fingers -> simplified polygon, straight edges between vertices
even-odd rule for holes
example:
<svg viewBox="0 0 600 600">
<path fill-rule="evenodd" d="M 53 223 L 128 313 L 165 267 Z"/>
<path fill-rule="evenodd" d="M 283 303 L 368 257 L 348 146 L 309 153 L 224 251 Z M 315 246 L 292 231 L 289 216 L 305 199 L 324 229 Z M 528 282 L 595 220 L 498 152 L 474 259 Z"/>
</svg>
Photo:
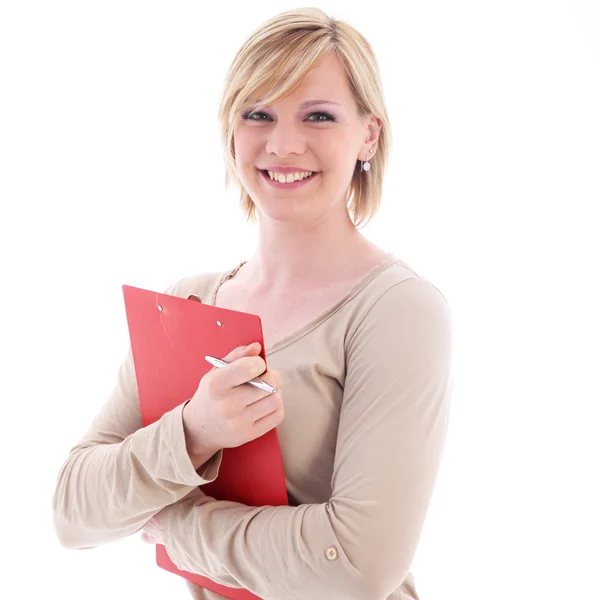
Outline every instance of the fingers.
<svg viewBox="0 0 600 600">
<path fill-rule="evenodd" d="M 283 405 L 280 374 L 277 370 L 268 371 L 266 361 L 260 356 L 261 345 L 257 343 L 248 347 L 237 347 L 222 359 L 229 364 L 221 368 L 213 369 L 201 382 L 194 398 L 198 398 L 197 403 L 196 420 L 203 430 L 202 434 L 197 434 L 198 444 L 204 447 L 226 448 L 239 446 L 262 435 L 283 421 Z M 274 388 L 275 392 L 269 392 L 246 383 L 259 378 Z"/>
<path fill-rule="evenodd" d="M 256 376 L 263 381 L 267 383 L 277 390 L 281 385 L 281 375 L 279 371 L 275 370 L 264 370 Z"/>
<path fill-rule="evenodd" d="M 261 349 L 260 343 L 256 342 L 248 346 L 241 346 L 237 347 L 230 352 L 224 359 L 224 360 L 228 362 L 232 362 L 244 356 L 257 355 L 260 353 Z"/>
<path fill-rule="evenodd" d="M 243 348 L 236 348 L 223 359 L 230 364 L 226 367 L 221 369 L 215 369 L 216 373 L 211 371 L 214 386 L 216 389 L 227 390 L 243 384 L 259 376 L 264 381 L 276 389 L 280 386 L 281 380 L 279 372 L 275 371 L 267 371 L 267 366 L 265 361 L 258 353 L 261 347 L 257 342 L 254 347 L 249 352 Z"/>
<path fill-rule="evenodd" d="M 282 402 L 280 408 L 279 408 L 256 421 L 252 427 L 253 435 L 253 439 L 260 437 L 281 424 L 284 419 L 284 413 L 283 404 Z M 270 395 L 275 397 L 275 394 Z"/>
<path fill-rule="evenodd" d="M 247 346 L 243 346 L 237 347 L 225 356 L 221 359 L 228 363 L 232 363 L 236 361 L 245 356 L 250 356 L 257 355 L 260 351 L 261 346 L 258 342 L 253 344 L 251 344 L 249 350 Z M 211 373 L 219 370 L 219 367 L 214 367 L 208 372 Z"/>
<path fill-rule="evenodd" d="M 281 390 L 277 390 L 277 391 L 248 404 L 246 407 L 246 413 L 250 422 L 254 423 L 277 411 L 283 411 L 283 395 Z"/>
<path fill-rule="evenodd" d="M 212 387 L 217 391 L 229 393 L 231 389 L 240 385 L 264 373 L 266 368 L 266 363 L 260 356 L 243 356 L 234 361 L 226 358 L 225 361 L 230 363 L 225 367 L 217 369 L 210 373 Z"/>
</svg>

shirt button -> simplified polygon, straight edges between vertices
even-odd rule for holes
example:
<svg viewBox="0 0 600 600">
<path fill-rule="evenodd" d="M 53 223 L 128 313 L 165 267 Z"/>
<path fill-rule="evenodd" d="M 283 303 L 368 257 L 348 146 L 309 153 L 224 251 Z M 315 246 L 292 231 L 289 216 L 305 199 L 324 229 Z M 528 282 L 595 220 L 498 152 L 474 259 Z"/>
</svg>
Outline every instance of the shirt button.
<svg viewBox="0 0 600 600">
<path fill-rule="evenodd" d="M 338 556 L 338 552 L 336 547 L 335 546 L 331 546 L 325 550 L 327 559 L 331 561 L 335 560 Z"/>
</svg>

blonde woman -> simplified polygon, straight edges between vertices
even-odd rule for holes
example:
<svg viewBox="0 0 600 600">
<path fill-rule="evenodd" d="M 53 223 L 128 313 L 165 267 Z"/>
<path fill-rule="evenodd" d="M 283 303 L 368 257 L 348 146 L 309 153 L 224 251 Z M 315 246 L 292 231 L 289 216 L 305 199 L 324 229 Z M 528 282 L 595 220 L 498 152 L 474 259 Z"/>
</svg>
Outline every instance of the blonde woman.
<svg viewBox="0 0 600 600">
<path fill-rule="evenodd" d="M 248 219 L 258 224 L 258 246 L 253 256 L 227 271 L 191 275 L 169 287 L 167 293 L 183 297 L 193 294 L 212 305 L 261 315 L 269 371 L 259 355 L 260 347 L 236 349 L 225 359 L 233 364 L 205 375 L 194 396 L 150 426 L 142 428 L 131 351 L 121 366 L 113 393 L 61 468 L 53 500 L 55 528 L 63 546 L 87 549 L 141 532 L 144 541 L 163 544 L 178 568 L 201 574 L 227 586 L 244 588 L 267 600 L 416 600 L 418 596 L 411 567 L 434 488 L 446 437 L 451 392 L 452 316 L 445 298 L 437 288 L 400 259 L 367 241 L 358 228 L 377 212 L 390 144 L 390 129 L 376 60 L 369 42 L 351 26 L 314 8 L 284 12 L 264 23 L 241 47 L 228 72 L 219 114 L 227 170 L 226 187 L 232 179 L 241 191 L 241 207 Z M 277 427 L 291 505 L 254 507 L 207 497 L 198 487 L 217 478 L 223 450 L 249 441 Z M 278 390 L 272 394 L 244 384 L 258 375 Z M 188 583 L 195 599 L 216 600 L 223 597 Z"/>
</svg>

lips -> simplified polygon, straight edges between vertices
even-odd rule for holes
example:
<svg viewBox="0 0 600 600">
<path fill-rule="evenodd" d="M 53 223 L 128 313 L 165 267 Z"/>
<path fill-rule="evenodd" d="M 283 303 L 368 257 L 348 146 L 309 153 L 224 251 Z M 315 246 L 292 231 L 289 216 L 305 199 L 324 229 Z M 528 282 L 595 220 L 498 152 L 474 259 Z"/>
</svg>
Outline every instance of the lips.
<svg viewBox="0 0 600 600">
<path fill-rule="evenodd" d="M 315 172 L 309 177 L 299 180 L 294 181 L 289 183 L 282 183 L 275 179 L 271 179 L 268 172 L 260 169 L 257 169 L 265 180 L 268 185 L 275 188 L 292 191 L 299 188 L 309 184 L 313 180 L 321 173 L 319 172 Z"/>
<path fill-rule="evenodd" d="M 258 169 L 265 177 L 271 181 L 273 181 L 270 176 L 268 170 L 264 170 Z M 302 180 L 298 180 L 298 181 L 302 181 L 309 180 L 315 177 L 315 175 L 319 174 L 321 172 L 316 171 L 312 171 L 313 174 L 311 176 L 303 178 Z M 288 174 L 282 174 L 286 177 L 287 177 Z M 281 172 L 277 174 L 281 175 Z"/>
</svg>

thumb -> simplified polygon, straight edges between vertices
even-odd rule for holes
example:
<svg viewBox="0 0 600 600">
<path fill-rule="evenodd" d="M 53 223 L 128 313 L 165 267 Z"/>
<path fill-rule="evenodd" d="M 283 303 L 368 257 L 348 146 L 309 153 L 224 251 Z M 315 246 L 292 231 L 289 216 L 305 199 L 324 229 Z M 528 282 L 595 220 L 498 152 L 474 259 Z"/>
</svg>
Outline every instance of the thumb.
<svg viewBox="0 0 600 600">
<path fill-rule="evenodd" d="M 251 356 L 258 355 L 260 352 L 262 347 L 259 342 L 255 342 L 247 346 L 241 346 L 236 348 L 223 359 L 227 362 L 232 362 L 246 356 Z"/>
<path fill-rule="evenodd" d="M 223 357 L 223 360 L 228 363 L 231 363 L 243 357 L 248 356 L 258 355 L 260 352 L 262 347 L 259 342 L 255 342 L 247 346 L 240 346 L 233 349 L 230 353 Z M 215 372 L 218 368 L 213 366 L 213 368 L 208 372 Z"/>
</svg>

